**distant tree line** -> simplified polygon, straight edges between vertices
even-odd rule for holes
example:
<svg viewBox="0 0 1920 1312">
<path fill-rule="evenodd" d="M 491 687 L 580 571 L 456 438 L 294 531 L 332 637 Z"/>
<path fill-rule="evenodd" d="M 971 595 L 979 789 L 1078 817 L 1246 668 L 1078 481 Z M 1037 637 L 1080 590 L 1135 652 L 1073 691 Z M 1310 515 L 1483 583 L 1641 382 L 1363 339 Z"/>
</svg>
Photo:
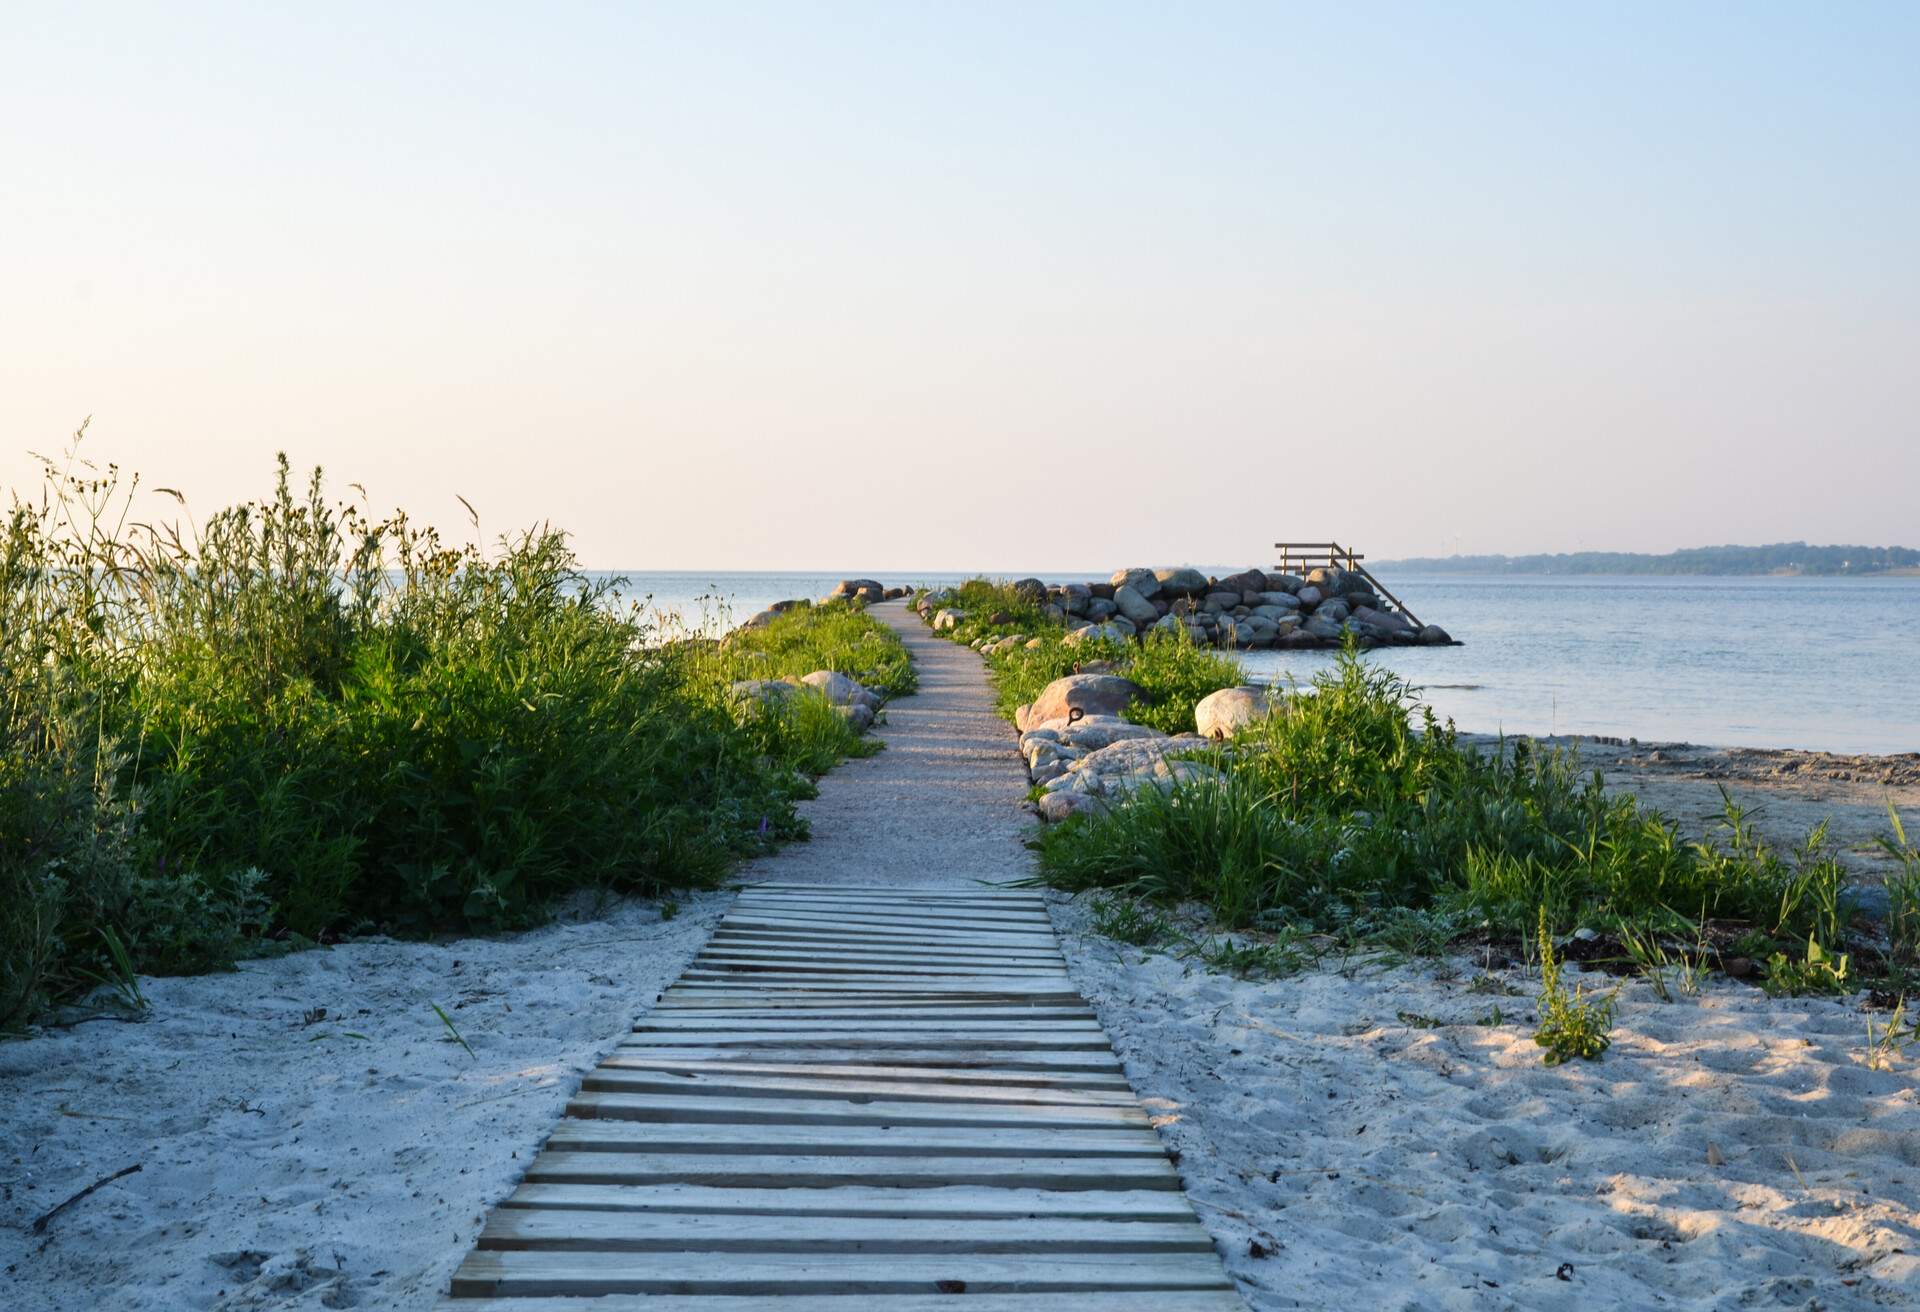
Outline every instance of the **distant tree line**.
<svg viewBox="0 0 1920 1312">
<path fill-rule="evenodd" d="M 1771 575 L 1854 576 L 1920 569 L 1920 549 L 1853 545 L 1815 546 L 1800 542 L 1754 546 L 1725 545 L 1684 549 L 1664 554 L 1617 552 L 1588 552 L 1523 555 L 1460 555 L 1438 558 L 1415 558 L 1379 563 L 1384 567 L 1466 573 L 1496 573 L 1546 575 L 1609 574 L 1650 575 Z"/>
</svg>

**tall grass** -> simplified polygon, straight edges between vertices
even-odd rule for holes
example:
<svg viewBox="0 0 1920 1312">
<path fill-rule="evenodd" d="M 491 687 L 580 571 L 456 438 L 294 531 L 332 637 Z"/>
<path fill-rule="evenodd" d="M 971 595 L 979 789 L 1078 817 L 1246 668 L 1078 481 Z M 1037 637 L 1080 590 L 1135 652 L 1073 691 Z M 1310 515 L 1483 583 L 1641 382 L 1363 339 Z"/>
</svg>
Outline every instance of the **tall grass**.
<svg viewBox="0 0 1920 1312">
<path fill-rule="evenodd" d="M 527 924 L 555 894 L 581 886 L 648 892 L 715 881 L 736 859 L 805 832 L 793 804 L 857 736 L 817 698 L 774 712 L 742 709 L 725 685 L 752 645 L 724 654 L 708 642 L 664 641 L 652 618 L 582 574 L 563 533 L 545 525 L 483 550 L 452 546 L 400 516 L 378 522 L 327 499 L 318 472 L 297 491 L 284 458 L 271 496 L 214 514 L 197 533 L 132 522 L 134 482 L 75 458 L 50 470 L 41 497 L 12 505 L 0 554 L 0 1024 L 80 985 L 101 966 L 103 937 L 117 938 L 142 971 L 218 967 L 266 935 L 312 939 L 371 923 L 401 931 Z M 845 662 L 910 683 L 904 650 L 884 651 L 884 626 L 853 613 L 823 617 L 811 651 L 800 618 L 779 633 L 774 665 Z"/>
<path fill-rule="evenodd" d="M 1785 855 L 1769 848 L 1730 802 L 1720 831 L 1686 842 L 1672 822 L 1628 796 L 1610 795 L 1566 753 L 1539 753 L 1523 739 L 1478 752 L 1426 712 L 1416 732 L 1413 690 L 1395 674 L 1369 665 L 1351 647 L 1289 707 L 1206 754 L 1219 774 L 1162 792 L 1146 789 L 1105 815 L 1076 818 L 1047 830 L 1039 841 L 1042 876 L 1064 888 L 1110 888 L 1160 901 L 1198 899 L 1229 926 L 1284 923 L 1327 930 L 1401 909 L 1446 913 L 1460 925 L 1483 922 L 1518 935 L 1543 911 L 1556 930 L 1630 923 L 1669 925 L 1689 917 L 1739 922 L 1763 934 L 1834 941 L 1844 920 L 1841 870 L 1817 831 L 1801 851 Z"/>
</svg>

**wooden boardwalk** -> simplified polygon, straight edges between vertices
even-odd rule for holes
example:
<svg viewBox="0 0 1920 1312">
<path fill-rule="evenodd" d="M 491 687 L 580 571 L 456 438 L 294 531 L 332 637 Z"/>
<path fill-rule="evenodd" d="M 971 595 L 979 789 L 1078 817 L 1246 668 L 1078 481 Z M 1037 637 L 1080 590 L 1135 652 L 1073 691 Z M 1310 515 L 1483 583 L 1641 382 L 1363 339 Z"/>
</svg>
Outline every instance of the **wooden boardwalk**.
<svg viewBox="0 0 1920 1312">
<path fill-rule="evenodd" d="M 731 1312 L 748 1307 L 793 1312 L 966 1307 L 984 1312 L 1221 1312 L 1243 1308 L 1095 1017 L 1071 984 L 1040 897 L 1022 891 L 759 884 L 746 889 L 691 967 L 586 1082 L 519 1187 L 495 1212 L 454 1278 L 443 1312 Z"/>
</svg>

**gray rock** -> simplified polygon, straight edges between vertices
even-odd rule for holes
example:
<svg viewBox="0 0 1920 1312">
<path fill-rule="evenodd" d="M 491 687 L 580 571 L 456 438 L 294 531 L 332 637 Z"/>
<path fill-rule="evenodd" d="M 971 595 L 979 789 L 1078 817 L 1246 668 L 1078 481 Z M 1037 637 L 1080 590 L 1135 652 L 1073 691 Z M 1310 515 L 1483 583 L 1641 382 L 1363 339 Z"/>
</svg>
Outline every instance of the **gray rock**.
<svg viewBox="0 0 1920 1312">
<path fill-rule="evenodd" d="M 932 621 L 932 626 L 935 631 L 942 631 L 951 630 L 955 628 L 966 619 L 966 612 L 947 608 L 936 612 Z"/>
<path fill-rule="evenodd" d="M 818 690 L 832 703 L 838 706 L 854 704 L 872 696 L 870 692 L 856 681 L 841 673 L 822 670 L 802 676 L 800 683 Z"/>
<path fill-rule="evenodd" d="M 1168 761 L 1168 755 L 1202 750 L 1208 743 L 1196 735 L 1127 739 L 1094 751 L 1073 762 L 1068 771 L 1045 786 L 1049 792 L 1073 792 L 1100 798 L 1119 799 L 1138 789 L 1151 786 L 1166 790 L 1180 782 L 1217 777 L 1219 773 L 1201 761 Z"/>
<path fill-rule="evenodd" d="M 1130 585 L 1121 585 L 1115 589 L 1113 603 L 1119 613 L 1138 626 L 1145 626 L 1155 624 L 1160 617 L 1154 605 Z"/>
<path fill-rule="evenodd" d="M 1123 641 L 1131 635 L 1131 629 L 1121 629 L 1115 621 L 1101 624 L 1090 624 L 1069 630 L 1063 640 L 1067 645 L 1077 646 L 1090 641 L 1106 640 Z"/>
<path fill-rule="evenodd" d="M 1117 611 L 1116 602 L 1104 599 L 1089 597 L 1082 613 L 1091 623 L 1100 623 L 1112 617 Z"/>
<path fill-rule="evenodd" d="M 1269 571 L 1264 573 L 1268 591 L 1292 593 L 1298 593 L 1305 585 L 1305 580 L 1298 576 L 1290 574 Z"/>
<path fill-rule="evenodd" d="M 1060 597 L 1058 603 L 1068 615 L 1083 616 L 1087 614 L 1087 606 L 1093 595 L 1087 585 L 1080 583 L 1068 583 L 1060 589 Z"/>
<path fill-rule="evenodd" d="M 1143 690 L 1130 680 L 1110 674 L 1075 674 L 1054 680 L 1044 688 L 1030 705 L 1026 721 L 1030 726 L 1067 718 L 1072 710 L 1078 710 L 1087 716 L 1118 716 L 1132 702 L 1145 696 Z"/>
<path fill-rule="evenodd" d="M 1154 571 L 1161 593 L 1185 596 L 1198 596 L 1208 591 L 1209 585 L 1207 578 L 1197 570 L 1185 567 L 1159 569 Z"/>
<path fill-rule="evenodd" d="M 847 579 L 839 582 L 829 595 L 829 599 L 857 598 L 862 601 L 876 602 L 884 599 L 886 590 L 878 581 L 870 579 Z"/>
<path fill-rule="evenodd" d="M 1283 708 L 1284 704 L 1270 690 L 1243 686 L 1221 689 L 1208 695 L 1194 707 L 1196 726 L 1201 736 L 1211 739 L 1230 738 L 1247 725 L 1266 718 Z"/>
<path fill-rule="evenodd" d="M 1437 625 L 1430 624 L 1422 628 L 1419 633 L 1419 641 L 1424 645 L 1448 645 L 1453 641 L 1447 631 Z"/>
<path fill-rule="evenodd" d="M 1344 592 L 1354 577 L 1349 571 L 1336 566 L 1319 568 L 1309 572 L 1306 578 L 1307 585 L 1319 588 L 1327 596 L 1337 596 Z"/>
<path fill-rule="evenodd" d="M 1220 591 L 1209 591 L 1203 599 L 1202 604 L 1206 610 L 1216 613 L 1228 611 L 1241 604 L 1241 594 L 1237 591 Z"/>
<path fill-rule="evenodd" d="M 1348 620 L 1350 613 L 1347 603 L 1340 598 L 1331 598 L 1321 603 L 1315 610 L 1315 616 L 1336 623 Z"/>
<path fill-rule="evenodd" d="M 1130 587 L 1142 597 L 1150 600 L 1160 594 L 1161 586 L 1155 571 L 1149 569 L 1136 567 L 1117 571 L 1111 578 L 1110 583 L 1116 594 L 1121 586 Z"/>
<path fill-rule="evenodd" d="M 1035 604 L 1043 604 L 1047 599 L 1047 588 L 1044 582 L 1037 578 L 1024 578 L 1012 583 L 1012 592 L 1021 600 Z"/>
<path fill-rule="evenodd" d="M 1261 600 L 1259 604 L 1288 611 L 1297 611 L 1300 607 L 1299 599 L 1295 594 L 1284 591 L 1268 591 L 1260 594 Z"/>
<path fill-rule="evenodd" d="M 1100 799 L 1087 794 L 1068 791 L 1047 793 L 1038 804 L 1039 813 L 1043 820 L 1057 823 L 1077 814 L 1097 814 L 1107 808 Z"/>
<path fill-rule="evenodd" d="M 874 723 L 876 712 L 871 706 L 858 702 L 837 706 L 836 710 L 857 733 L 864 733 Z"/>
<path fill-rule="evenodd" d="M 752 701 L 769 708 L 781 706 L 799 692 L 800 685 L 792 681 L 773 679 L 749 679 L 732 682 L 729 686 L 729 693 L 735 699 L 741 701 Z"/>
<path fill-rule="evenodd" d="M 1296 600 L 1303 609 L 1312 609 L 1318 606 L 1327 598 L 1327 594 L 1318 587 L 1309 585 L 1304 587 L 1296 594 Z"/>
<path fill-rule="evenodd" d="M 1260 593 L 1268 590 L 1264 573 L 1256 569 L 1250 569 L 1215 579 L 1214 586 L 1217 590 Z"/>
<path fill-rule="evenodd" d="M 1352 612 L 1353 618 L 1365 625 L 1384 630 L 1411 630 L 1411 625 L 1404 617 L 1396 613 L 1382 611 L 1372 607 L 1355 605 Z"/>
</svg>

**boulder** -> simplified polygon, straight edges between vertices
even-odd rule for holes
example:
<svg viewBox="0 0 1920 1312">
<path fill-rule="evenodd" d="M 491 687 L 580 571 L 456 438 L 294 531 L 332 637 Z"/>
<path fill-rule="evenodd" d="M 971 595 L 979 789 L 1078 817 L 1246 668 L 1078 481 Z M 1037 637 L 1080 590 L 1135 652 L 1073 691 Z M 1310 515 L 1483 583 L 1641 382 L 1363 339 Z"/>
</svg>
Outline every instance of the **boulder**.
<svg viewBox="0 0 1920 1312">
<path fill-rule="evenodd" d="M 1131 628 L 1123 629 L 1115 622 L 1100 624 L 1090 624 L 1069 630 L 1063 640 L 1068 645 L 1077 646 L 1089 641 L 1108 640 L 1123 641 L 1131 635 Z"/>
<path fill-rule="evenodd" d="M 1282 709 L 1284 704 L 1268 689 L 1241 686 L 1222 689 L 1208 695 L 1197 704 L 1194 711 L 1196 726 L 1202 737 L 1216 740 L 1230 738 L 1247 725 L 1263 719 Z"/>
<path fill-rule="evenodd" d="M 1195 569 L 1184 567 L 1156 569 L 1154 573 L 1161 593 L 1185 596 L 1198 596 L 1208 592 L 1209 586 L 1208 578 Z"/>
<path fill-rule="evenodd" d="M 1048 793 L 1038 802 L 1038 811 L 1043 820 L 1057 823 L 1065 820 L 1076 814 L 1096 814 L 1105 809 L 1105 804 L 1099 799 L 1087 794 L 1065 791 Z"/>
<path fill-rule="evenodd" d="M 1118 570 L 1110 579 L 1110 584 L 1114 589 L 1117 597 L 1118 589 L 1122 586 L 1130 587 L 1142 597 L 1151 600 L 1161 592 L 1161 584 L 1155 571 L 1150 569 L 1136 568 Z"/>
<path fill-rule="evenodd" d="M 1121 585 L 1115 589 L 1113 602 L 1119 613 L 1138 626 L 1152 625 L 1160 619 L 1159 613 L 1151 602 L 1130 585 Z"/>
<path fill-rule="evenodd" d="M 1115 586 L 1110 583 L 1093 582 L 1087 585 L 1092 595 L 1109 600 L 1114 600 Z"/>
<path fill-rule="evenodd" d="M 1067 615 L 1082 616 L 1087 615 L 1087 606 L 1094 596 L 1086 584 L 1069 583 L 1060 588 L 1057 602 Z"/>
<path fill-rule="evenodd" d="M 1449 645 L 1453 641 L 1447 631 L 1436 625 L 1427 625 L 1419 631 L 1419 641 L 1424 645 Z"/>
<path fill-rule="evenodd" d="M 1312 609 L 1321 604 L 1329 595 L 1317 586 L 1308 585 L 1299 590 L 1296 596 L 1297 603 L 1304 609 Z"/>
<path fill-rule="evenodd" d="M 1074 709 L 1086 715 L 1117 716 L 1133 701 L 1144 697 L 1143 690 L 1129 679 L 1109 674 L 1074 674 L 1052 681 L 1038 695 L 1029 708 L 1026 725 L 1036 725 L 1057 719 L 1065 720 Z"/>
<path fill-rule="evenodd" d="M 1319 588 L 1327 596 L 1341 595 L 1355 578 L 1350 572 L 1337 566 L 1320 568 L 1310 571 L 1306 577 L 1307 585 Z"/>
<path fill-rule="evenodd" d="M 864 602 L 876 602 L 884 599 L 886 590 L 878 581 L 870 579 L 846 579 L 839 582 L 829 595 L 829 599 L 856 598 Z"/>
<path fill-rule="evenodd" d="M 807 674 L 800 679 L 801 684 L 817 689 L 833 704 L 842 706 L 875 700 L 874 694 L 856 681 L 845 675 L 837 672 L 821 670 Z"/>
<path fill-rule="evenodd" d="M 1038 750 L 1041 744 L 1049 745 L 1057 752 L 1076 756 L 1107 747 L 1117 742 L 1164 737 L 1158 730 L 1124 720 L 1116 715 L 1089 715 L 1077 720 L 1064 717 L 1043 721 L 1035 721 L 1030 710 L 1026 721 L 1027 727 L 1020 740 L 1023 754 Z"/>
<path fill-rule="evenodd" d="M 729 686 L 729 693 L 735 700 L 756 702 L 763 707 L 771 708 L 781 706 L 799 691 L 799 685 L 791 681 L 775 679 L 746 679 L 732 682 Z"/>
<path fill-rule="evenodd" d="M 1316 616 L 1335 623 L 1342 622 L 1349 618 L 1350 612 L 1346 602 L 1338 598 L 1330 598 L 1319 605 L 1314 612 Z"/>
<path fill-rule="evenodd" d="M 1250 569 L 1215 579 L 1214 586 L 1217 590 L 1257 593 L 1267 591 L 1267 585 L 1264 572 L 1254 569 Z"/>
<path fill-rule="evenodd" d="M 1305 585 L 1305 580 L 1298 576 L 1290 574 L 1269 571 L 1264 573 L 1268 591 L 1283 592 L 1291 594 L 1298 593 Z"/>
<path fill-rule="evenodd" d="M 1012 591 L 1020 600 L 1037 605 L 1045 603 L 1047 599 L 1047 588 L 1043 581 L 1032 577 L 1020 579 L 1012 584 Z"/>
<path fill-rule="evenodd" d="M 1203 599 L 1202 605 L 1206 610 L 1216 613 L 1228 611 L 1241 604 L 1241 594 L 1237 591 L 1209 591 Z"/>
<path fill-rule="evenodd" d="M 1304 622 L 1303 631 L 1322 641 L 1338 641 L 1344 631 L 1341 624 L 1316 613 Z"/>
<path fill-rule="evenodd" d="M 1404 617 L 1396 613 L 1382 611 L 1372 607 L 1356 605 L 1352 612 L 1353 618 L 1364 625 L 1390 631 L 1409 631 L 1412 627 Z"/>
<path fill-rule="evenodd" d="M 912 590 L 907 587 L 901 586 L 885 588 L 884 596 L 886 600 L 895 600 L 909 596 Z"/>
<path fill-rule="evenodd" d="M 1117 605 L 1115 601 L 1088 596 L 1082 615 L 1092 623 L 1101 623 L 1117 613 Z"/>
<path fill-rule="evenodd" d="M 1276 625 L 1284 621 L 1297 621 L 1298 616 L 1295 610 L 1267 604 L 1263 604 L 1253 608 L 1250 613 L 1252 617 L 1264 619 Z"/>
<path fill-rule="evenodd" d="M 935 631 L 945 631 L 954 629 L 966 619 L 966 614 L 962 611 L 946 608 L 936 612 L 933 617 L 932 626 Z"/>
<path fill-rule="evenodd" d="M 741 627 L 751 629 L 763 628 L 772 623 L 780 613 L 772 609 L 768 609 L 759 612 L 747 619 Z"/>
<path fill-rule="evenodd" d="M 835 707 L 836 710 L 857 733 L 863 733 L 872 726 L 875 719 L 875 710 L 870 706 L 857 702 Z"/>
<path fill-rule="evenodd" d="M 1045 785 L 1049 793 L 1072 792 L 1097 798 L 1118 799 L 1142 787 L 1172 788 L 1176 783 L 1219 777 L 1217 771 L 1203 762 L 1167 760 L 1170 755 L 1205 749 L 1207 741 L 1195 735 L 1127 739 L 1093 751 L 1073 762 L 1067 772 Z"/>
<path fill-rule="evenodd" d="M 1259 605 L 1277 608 L 1288 611 L 1297 611 L 1300 607 L 1299 599 L 1295 594 L 1284 591 L 1268 591 L 1260 594 Z"/>
</svg>

